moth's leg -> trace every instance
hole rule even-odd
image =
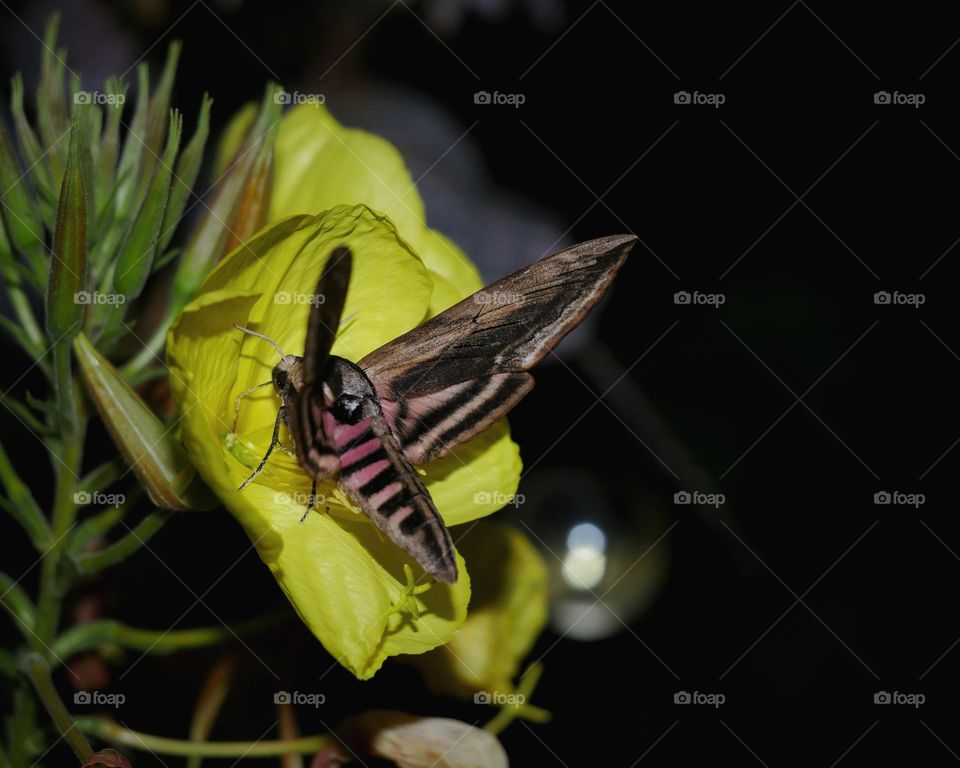
[[[265,466],[273,450],[279,443],[279,433],[281,424],[285,418],[286,410],[286,406],[282,406],[278,409],[278,413],[274,427],[271,442],[263,458],[260,463],[250,476],[245,480],[238,490],[242,491],[258,476]]]
[[[304,513],[299,522],[303,523],[307,517],[311,509],[315,507],[316,497],[317,480],[313,479],[309,499]]]
[[[272,380],[251,387],[241,392],[236,398],[234,406],[234,418],[231,432],[235,433],[237,424],[239,419],[240,400],[245,397],[262,388],[273,384]]]

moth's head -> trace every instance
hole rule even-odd
[[[303,364],[301,356],[293,355],[285,355],[277,342],[270,337],[263,334],[235,324],[234,326],[239,330],[267,341],[275,348],[280,356],[280,362],[276,364],[272,370],[272,382],[278,394],[282,397],[299,391],[303,384]]]
[[[284,355],[279,363],[272,369],[272,378],[273,384],[278,394],[283,395],[289,391],[299,392],[303,383],[303,358],[295,355]]]

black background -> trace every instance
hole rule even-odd
[[[549,366],[510,419],[527,465],[586,467],[611,484],[636,483],[644,500],[623,503],[624,526],[650,503],[655,538],[670,554],[668,576],[652,604],[623,631],[601,642],[579,643],[546,631],[531,654],[547,667],[533,701],[555,712],[549,726],[514,724],[502,737],[514,765],[655,766],[711,760],[740,765],[953,765],[960,750],[954,715],[960,632],[955,596],[960,572],[956,475],[960,435],[960,330],[955,324],[960,146],[956,117],[960,31],[946,5],[779,2],[729,7],[725,4],[568,3],[554,26],[538,24],[522,2],[493,17],[468,13],[459,29],[439,38],[424,25],[431,8],[419,5],[275,2],[221,6],[198,3],[92,5],[127,41],[115,55],[122,69],[169,29],[186,43],[175,99],[191,120],[203,89],[214,94],[217,126],[270,80],[341,94],[386,83],[418,91],[444,106],[470,135],[498,186],[539,203],[577,240],[628,230],[642,238],[600,314],[598,336],[727,497],[722,513],[671,504],[682,486],[641,443],[651,439],[601,406],[564,434],[597,397],[564,366]],[[136,625],[168,627],[200,596],[178,627],[239,620],[282,600],[271,577],[249,551],[209,593],[204,592],[249,546],[234,521],[216,511],[175,520],[150,545],[164,563],[143,551],[115,579],[109,613]],[[217,654],[187,653],[169,659],[146,658],[115,686],[133,693],[122,717],[129,726],[168,735],[185,734],[198,681]],[[323,713],[301,712],[304,732],[365,708],[388,706],[479,721],[490,715],[484,708],[428,697],[413,670],[389,663],[373,683],[359,684],[337,667],[316,684],[329,698]],[[255,739],[272,720],[273,677],[241,647],[241,675],[215,736]],[[250,647],[292,685],[318,680],[332,661],[298,624],[252,640]],[[38,45],[21,21],[0,7],[3,72],[32,65]],[[68,10],[65,38],[78,68],[114,39],[86,34],[84,13]],[[3,413],[4,438],[45,478],[41,448]],[[3,527],[5,571],[20,574],[33,562],[25,544]],[[678,690],[724,693],[720,709],[673,704]],[[925,694],[920,708],[874,705],[879,690]],[[874,505],[875,492],[925,493],[921,508]],[[525,94],[521,108],[474,104],[477,90]],[[876,291],[921,293],[922,307],[876,305]],[[874,104],[880,90],[924,94],[922,107]],[[721,107],[674,104],[679,90],[725,95]],[[723,293],[720,307],[675,305],[674,293]],[[583,373],[589,353],[569,363],[598,395],[616,378]],[[46,10],[39,4],[14,10],[37,33]],[[2,369],[5,385],[19,377],[20,361]],[[162,42],[147,54],[155,68],[162,60]]]

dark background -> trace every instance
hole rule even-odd
[[[92,77],[126,69],[146,50],[154,72],[161,65],[168,33],[186,43],[174,100],[192,123],[203,90],[215,96],[215,128],[275,78],[289,90],[324,93],[334,114],[400,142],[425,193],[430,223],[454,236],[492,278],[507,271],[504,258],[526,263],[542,256],[571,225],[568,242],[629,230],[641,238],[589,335],[538,374],[538,388],[510,418],[534,487],[531,509],[503,511],[546,539],[571,514],[602,518],[623,582],[602,598],[625,621],[593,643],[570,640],[556,625],[542,635],[532,655],[546,666],[533,701],[555,712],[551,725],[513,724],[502,738],[514,765],[656,766],[711,760],[740,765],[953,765],[960,751],[955,715],[960,629],[955,597],[960,571],[956,476],[960,434],[960,328],[955,324],[960,136],[956,118],[960,31],[947,6],[779,1],[757,5],[505,2],[486,12],[458,4],[274,2],[75,3],[65,10],[63,38],[72,65]],[[238,525],[216,512],[183,517],[166,526],[150,546],[163,562],[142,551],[115,576],[107,613],[135,625],[183,627],[241,620],[283,600],[254,553]],[[415,671],[393,662],[365,685],[330,667],[330,658],[295,621],[279,632],[251,639],[249,647],[292,686],[326,691],[326,708],[299,712],[304,733],[362,709],[386,706],[483,722],[490,710],[426,695]],[[219,651],[141,660],[113,689],[133,693],[121,716],[128,726],[167,735],[185,734],[197,684]],[[239,681],[214,734],[218,738],[257,737],[272,720],[273,677],[242,647]],[[1,71],[35,74],[42,23],[52,4],[0,5]],[[535,487],[558,483],[571,464],[589,471],[600,491],[572,512]],[[0,413],[4,436],[46,477],[40,446]],[[727,498],[720,510],[673,505],[674,492],[712,486]],[[33,561],[25,544],[3,527],[5,571],[21,574]],[[628,570],[651,545],[664,556],[662,569],[639,585]],[[489,177],[487,185],[457,184],[457,162],[469,153]],[[725,694],[719,709],[673,704],[679,690]],[[921,508],[874,505],[875,492],[925,493]],[[925,694],[921,707],[874,705],[880,690]],[[520,107],[474,104],[478,89],[525,95]],[[675,305],[676,291],[721,293],[720,307]],[[924,94],[921,107],[874,104],[880,90]],[[923,294],[922,307],[876,305],[876,291]],[[721,107],[674,104],[679,90],[725,95]],[[440,121],[453,130],[450,141],[423,128]],[[685,447],[686,459],[659,449],[674,438]],[[23,370],[19,359],[0,374],[6,386]],[[422,107],[423,125],[397,105]],[[651,406],[668,427],[651,428]],[[598,407],[596,397],[625,375]]]

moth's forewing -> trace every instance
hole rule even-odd
[[[564,249],[494,283],[364,357],[359,363],[377,389],[385,414],[408,458],[416,464],[441,456],[457,445],[477,434],[507,412],[532,388],[533,380],[527,372],[577,326],[608,289],[636,240],[635,236],[623,235],[597,239]]]
[[[339,485],[364,512],[392,541],[409,554],[428,572],[441,581],[452,583],[457,580],[457,567],[452,539],[420,478],[398,444],[390,428],[380,414],[350,424],[340,423],[332,412],[326,411],[323,416],[325,429],[339,458],[340,466]]]

